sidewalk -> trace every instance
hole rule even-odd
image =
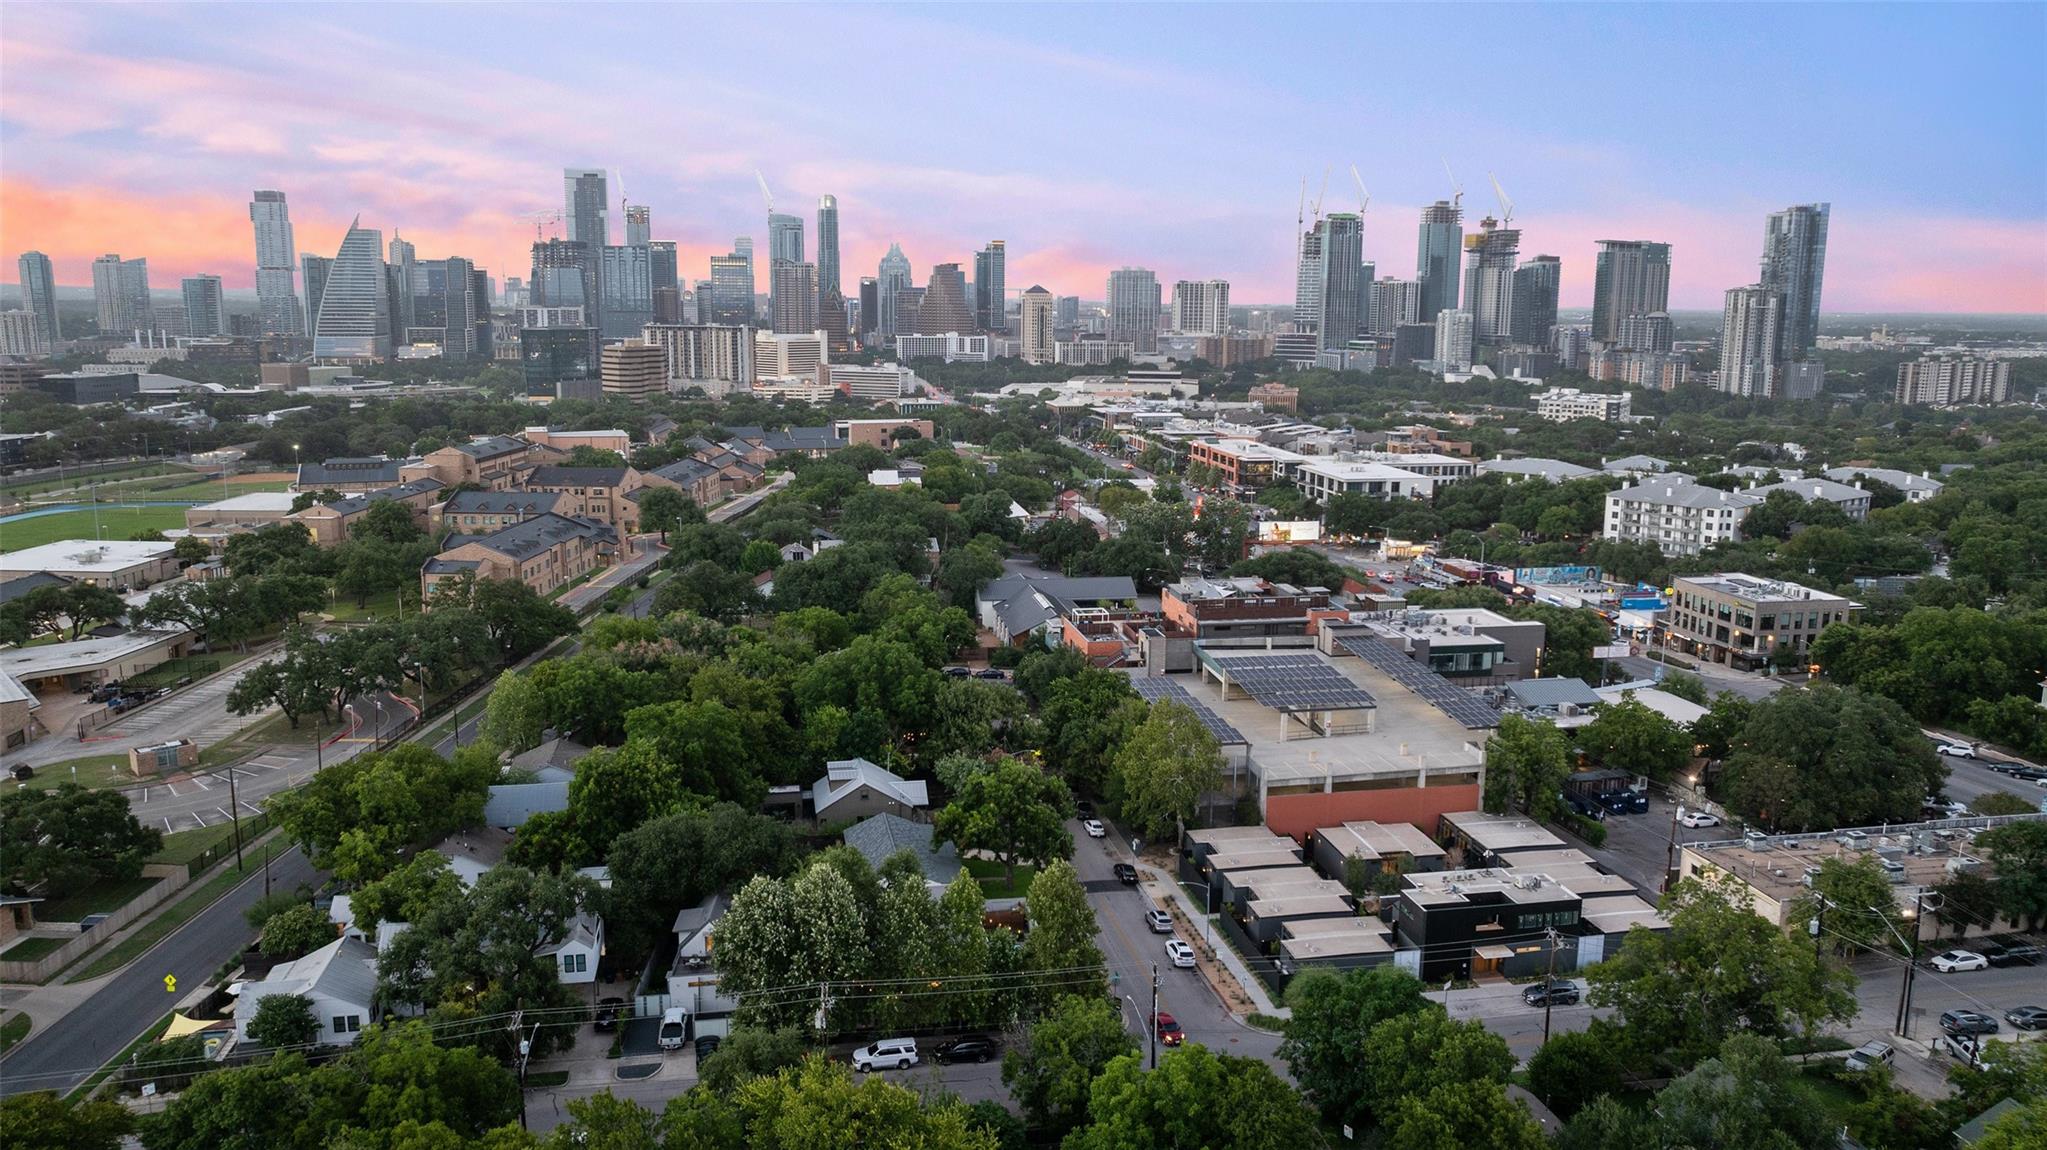
[[[1290,1009],[1274,1003],[1263,982],[1252,973],[1242,959],[1221,935],[1221,929],[1211,926],[1207,932],[1208,947],[1215,961],[1228,971],[1251,1001],[1256,1012],[1283,1018],[1290,1017]],[[1171,899],[1179,913],[1192,923],[1201,924],[1208,918],[1192,901],[1182,886],[1173,875],[1146,863],[1141,858],[1134,861],[1141,874],[1156,881],[1156,885],[1169,891]],[[1225,1010],[1234,1015],[1225,1002]]]

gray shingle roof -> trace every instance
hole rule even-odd
[[[1554,459],[1542,458],[1524,458],[1510,460],[1500,459],[1483,461],[1476,466],[1480,473],[1500,473],[1514,475],[1540,476],[1552,482],[1559,482],[1599,474],[1596,470]]]
[[[891,856],[905,849],[915,853],[926,879],[942,884],[949,883],[958,876],[963,866],[953,845],[947,842],[933,846],[931,827],[885,811],[860,821],[847,828],[843,836],[845,843],[860,853],[877,869]]]
[[[457,450],[481,461],[528,450],[533,446],[524,440],[508,436],[488,436],[471,442],[452,445]]]
[[[477,543],[516,560],[522,560],[545,551],[566,539],[581,535],[603,542],[616,542],[616,534],[606,525],[592,520],[549,512],[504,527],[481,536],[450,536],[444,546],[447,551],[468,543]]]
[[[565,782],[538,782],[529,784],[499,784],[488,787],[484,817],[485,825],[495,827],[519,827],[536,813],[567,811],[569,799],[569,784]]]
[[[535,487],[568,486],[591,487],[616,487],[623,483],[628,469],[623,467],[594,467],[542,466],[536,468],[526,480],[527,485]]]
[[[405,461],[383,457],[335,457],[320,462],[302,463],[298,470],[297,487],[308,488],[397,484],[400,480],[400,469]]]
[[[1665,478],[1650,480],[1640,485],[1608,494],[1608,498],[1693,509],[1724,506],[1738,509],[1756,506],[1763,501],[1761,497],[1745,492],[1728,492],[1687,482]]]
[[[1807,500],[1816,498],[1833,503],[1851,502],[1870,499],[1870,492],[1851,485],[1824,478],[1800,478],[1751,488],[1745,493],[1766,498],[1770,493],[1781,490]]]
[[[838,800],[865,785],[906,806],[923,807],[929,803],[926,784],[920,780],[906,780],[862,758],[848,759],[826,763],[827,774],[813,785],[814,810],[820,818]]]
[[[444,505],[444,514],[498,514],[521,513],[536,515],[553,511],[563,495],[557,492],[521,491],[487,491],[471,490],[457,493],[449,498]]]
[[[360,511],[379,501],[408,498],[423,493],[437,490],[445,486],[439,479],[428,477],[410,481],[406,483],[370,492],[360,497],[342,499],[327,505],[340,514],[347,515]]]

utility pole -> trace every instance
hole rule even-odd
[[[1151,965],[1151,989],[1152,993],[1151,1016],[1148,1027],[1149,1035],[1149,1047],[1150,1069],[1156,1070],[1157,1064],[1158,1018],[1159,1013],[1158,992],[1158,969],[1155,963]]]
[[[1555,984],[1554,976],[1557,950],[1559,943],[1559,935],[1555,927],[1550,927],[1545,932],[1548,945],[1548,968],[1545,983],[1543,1045],[1546,1046],[1551,1030],[1551,1015]]]
[[[527,1056],[531,1045],[520,1036],[523,1017],[523,1007],[516,1008],[510,1025],[511,1032],[517,1043],[519,1058],[518,1080],[520,1099],[520,1113],[522,1130],[527,1128],[525,1089]]]
[[[1901,1038],[1908,1037],[1911,1003],[1916,967],[1921,918],[1924,911],[1925,890],[1921,888],[1915,895],[1913,913],[1908,929],[1906,962],[1903,975],[1901,997],[1895,1029],[1896,1034]]]
[[[1816,963],[1822,958],[1823,915],[1828,906],[1825,896],[1816,894],[1816,906],[1813,918],[1810,925],[1810,931],[1814,940],[1814,952]]]
[[[1675,861],[1680,816],[1683,810],[1683,804],[1681,801],[1672,808],[1666,858],[1666,866],[1661,888],[1667,894],[1672,884],[1671,877],[1676,868]]]

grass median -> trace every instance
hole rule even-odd
[[[26,1013],[16,1012],[0,1023],[0,1053],[3,1053],[26,1038],[31,1031],[32,1021]]]

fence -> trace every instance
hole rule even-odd
[[[43,982],[80,956],[143,914],[159,905],[189,884],[191,872],[182,864],[147,864],[141,869],[144,877],[158,877],[160,881],[55,950],[35,960],[0,961],[0,982]]]

